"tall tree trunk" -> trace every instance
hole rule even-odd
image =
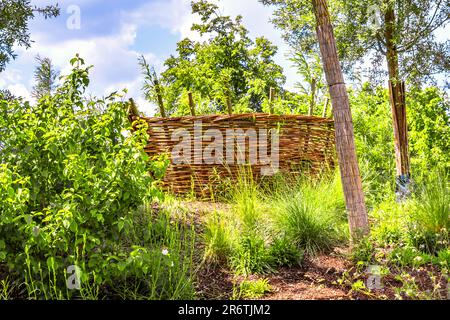
[[[330,94],[335,121],[336,141],[336,145],[338,158],[346,204],[350,229],[353,240],[357,240],[369,232],[368,218],[356,154],[352,118],[347,91],[337,52],[336,44],[329,14],[326,0],[312,0],[314,11],[316,18],[316,29],[319,42],[322,59]]]
[[[393,5],[389,1],[385,16],[385,28],[386,54],[389,76],[389,83],[390,101],[392,113],[394,134],[394,140],[396,161],[397,181],[397,193],[399,200],[408,196],[410,192],[410,165],[408,147],[407,122],[406,115],[405,87],[399,76],[399,61],[397,48],[395,38],[395,30],[396,18]]]

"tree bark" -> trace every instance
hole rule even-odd
[[[408,146],[407,124],[406,113],[405,88],[404,83],[400,80],[399,71],[399,60],[395,37],[395,28],[396,20],[395,11],[392,4],[388,3],[387,9],[385,13],[385,30],[386,52],[386,56],[389,75],[389,85],[390,101],[392,113],[394,134],[394,141],[396,161],[397,181],[397,193],[401,199],[409,195],[410,173],[410,164]]]
[[[353,241],[358,240],[369,232],[368,219],[361,179],[357,160],[354,137],[352,118],[347,91],[337,52],[337,48],[331,23],[326,0],[312,0],[313,7],[316,20],[316,31],[319,42],[323,65],[329,89],[335,122],[336,144],[338,158],[342,182],[346,203],[350,230]]]

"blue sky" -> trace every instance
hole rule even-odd
[[[34,84],[33,75],[35,63],[34,59],[37,54],[51,58],[56,67],[66,74],[69,70],[69,61],[77,52],[90,64],[94,65],[91,74],[91,84],[87,93],[101,96],[127,87],[130,97],[134,97],[142,110],[149,114],[153,113],[154,107],[143,99],[140,89],[142,80],[137,62],[138,55],[144,54],[148,61],[160,69],[165,59],[175,52],[176,43],[185,37],[195,37],[190,28],[196,18],[191,15],[190,0],[135,0],[131,1],[119,0],[58,0],[62,15],[55,19],[45,20],[39,17],[30,23],[30,29],[34,43],[30,49],[17,48],[18,58],[10,64],[0,78],[0,87],[6,87],[14,93],[30,99],[30,92]],[[285,69],[288,79],[288,86],[293,87],[297,79],[296,73],[284,55],[290,50],[281,38],[281,33],[269,23],[272,10],[262,5],[256,0],[221,0],[219,5],[223,13],[234,16],[241,13],[244,17],[244,23],[250,31],[252,37],[263,35],[280,47],[277,60]],[[81,14],[81,29],[71,29],[67,27],[67,21],[72,21],[73,11],[67,11],[74,5],[78,6]],[[32,4],[41,5],[55,3],[49,0],[33,0]]]
[[[43,5],[58,2],[61,9],[61,15],[55,19],[45,20],[39,16],[29,24],[33,42],[31,49],[16,48],[18,59],[8,65],[6,71],[0,74],[0,87],[7,88],[16,94],[31,100],[30,93],[34,84],[33,74],[36,54],[51,58],[56,67],[65,75],[70,69],[68,61],[78,52],[89,64],[95,65],[91,75],[91,84],[87,93],[102,96],[127,87],[129,97],[133,97],[138,102],[140,109],[150,115],[154,112],[154,107],[144,100],[140,91],[142,80],[137,62],[138,55],[144,54],[149,62],[161,70],[163,61],[174,52],[178,41],[186,37],[195,38],[195,34],[189,30],[196,18],[190,12],[190,0],[36,0],[32,0],[32,4]],[[295,83],[300,80],[286,56],[290,48],[282,41],[280,31],[276,30],[269,22],[272,12],[271,8],[265,7],[256,0],[222,0],[218,3],[223,14],[234,16],[241,14],[245,25],[253,38],[263,35],[280,48],[275,60],[282,66],[287,77],[287,89],[293,89]],[[80,11],[80,29],[67,28],[67,22],[72,21],[74,11],[70,11],[75,4]],[[440,36],[448,39],[449,27]]]

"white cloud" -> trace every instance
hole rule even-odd
[[[293,91],[295,83],[300,80],[297,74],[297,71],[286,56],[290,50],[289,46],[284,42],[281,35],[281,31],[277,30],[270,22],[273,13],[273,9],[263,5],[257,0],[210,0],[218,4],[221,14],[228,15],[234,18],[238,15],[243,16],[243,24],[249,31],[252,38],[263,36],[267,38],[278,47],[278,52],[274,60],[282,66],[287,79],[286,88]],[[169,30],[173,33],[180,35],[180,40],[187,37],[194,40],[200,40],[198,33],[191,30],[192,24],[200,21],[199,17],[191,14],[190,0],[157,0],[148,3],[131,12],[124,13],[124,18],[128,21],[133,21],[139,24],[157,24]]]
[[[29,90],[25,86],[25,85],[19,83],[17,84],[8,85],[6,88],[15,95],[18,96],[25,98],[28,101],[33,102],[34,100],[35,99],[31,97],[31,94]]]
[[[155,107],[143,99],[141,91],[142,80],[137,60],[139,53],[132,49],[136,43],[137,31],[141,27],[147,25],[156,25],[178,35],[180,39],[187,37],[193,38],[194,34],[190,29],[193,22],[198,21],[198,17],[191,15],[190,0],[152,0],[134,10],[121,12],[120,29],[116,34],[101,36],[94,36],[82,39],[64,39],[58,42],[50,41],[47,35],[43,33],[33,33],[34,42],[31,49],[16,48],[19,58],[8,66],[7,70],[3,72],[0,81],[0,86],[9,88],[13,93],[29,98],[33,82],[34,59],[37,54],[51,58],[55,66],[66,75],[70,70],[69,60],[77,53],[86,60],[87,65],[95,65],[91,72],[91,84],[88,92],[98,96],[105,95],[117,90],[128,88],[128,97],[133,97],[143,111],[150,115],[154,113]],[[273,10],[264,6],[256,0],[223,0],[218,3],[222,13],[231,16],[242,15],[244,24],[249,30],[252,38],[263,35],[279,47],[279,52],[275,59],[284,69],[288,79],[286,87],[291,90],[298,77],[295,70],[285,56],[288,49],[287,45],[282,41],[280,32],[273,27],[269,22]],[[150,63],[160,67],[167,57],[159,57],[149,51],[145,56]],[[48,2],[43,0],[34,3],[44,4]],[[77,5],[84,1],[75,1]],[[148,35],[150,42],[152,35]],[[63,5],[69,3],[64,1]]]
[[[140,90],[142,80],[137,60],[140,53],[129,48],[135,43],[136,35],[136,25],[122,24],[120,33],[114,35],[101,37],[95,37],[84,40],[70,40],[53,43],[46,42],[44,34],[34,34],[35,42],[31,49],[27,50],[20,48],[15,49],[20,57],[2,75],[0,85],[7,88],[15,94],[29,99],[30,95],[26,85],[30,88],[34,85],[31,71],[28,82],[22,75],[21,69],[33,70],[37,54],[51,58],[56,68],[60,70],[62,74],[69,74],[71,67],[69,61],[77,53],[85,59],[86,65],[94,65],[90,72],[91,84],[88,90],[88,94],[99,95],[108,95],[114,91],[128,89],[128,96],[137,99],[148,114],[152,111],[151,106],[142,99]],[[144,55],[150,64],[162,64],[152,52]]]

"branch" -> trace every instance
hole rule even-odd
[[[404,52],[409,50],[427,33],[432,33],[437,29],[443,24],[438,24],[438,25],[430,29],[429,29],[433,23],[436,17],[442,2],[442,0],[440,0],[437,5],[434,13],[432,17],[424,29],[422,29],[416,37],[408,43],[404,45],[397,48],[399,53],[400,52]],[[450,19],[450,18],[446,18],[443,22],[444,23]]]

